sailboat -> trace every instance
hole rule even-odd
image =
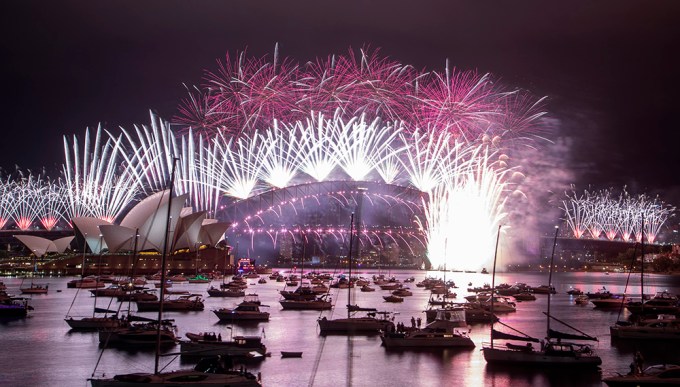
[[[280,291],[282,298],[279,302],[284,310],[325,310],[332,309],[333,305],[331,300],[327,293],[325,294],[318,295],[310,286],[301,284],[295,291]],[[304,268],[305,250],[303,244],[303,252],[301,268],[301,280],[304,274]],[[290,280],[285,284],[288,286],[297,286],[297,281]],[[293,274],[288,278],[295,278]],[[291,282],[295,282],[295,284],[291,285]]]
[[[394,323],[388,319],[390,312],[379,312],[373,308],[364,308],[352,307],[351,302],[352,286],[347,286],[348,294],[347,317],[338,319],[329,319],[325,316],[319,319],[318,322],[321,334],[336,333],[345,333],[349,334],[362,333],[373,333],[377,334],[381,331],[390,331],[394,330]],[[354,214],[352,214],[350,223],[349,246],[349,254],[348,258],[349,264],[348,277],[351,281],[352,260],[354,228]],[[363,317],[356,317],[351,314],[359,311],[368,312],[367,316]],[[375,316],[382,316],[380,319]]]
[[[193,369],[164,372],[159,371],[159,365],[161,341],[161,330],[163,310],[164,288],[161,287],[161,293],[159,298],[161,302],[156,323],[157,327],[155,361],[155,368],[153,373],[140,373],[118,374],[111,378],[97,378],[93,377],[88,379],[93,387],[119,387],[180,386],[207,387],[223,386],[254,387],[261,386],[259,375],[255,377],[252,373],[242,370],[232,370],[230,365],[226,363],[224,358],[204,359]],[[174,158],[173,163],[170,183],[168,209],[161,267],[161,283],[165,283],[166,264],[168,245],[168,236],[170,228],[173,190],[176,164],[178,159]]]
[[[235,275],[230,283],[225,283],[227,262],[228,249],[225,255],[224,264],[222,274],[222,282],[219,288],[212,286],[206,291],[210,297],[242,297],[246,295],[244,290],[247,286],[244,281],[237,281]]]
[[[76,318],[70,315],[70,307],[65,318],[65,321],[73,331],[88,331],[108,329],[113,329],[121,327],[124,323],[118,316],[118,312],[114,310],[110,310],[105,308],[97,308],[98,291],[93,292],[94,297],[93,312],[91,316]],[[74,298],[74,302],[81,288],[77,288]],[[101,251],[100,253],[100,268],[101,266]]]
[[[49,284],[43,285],[45,286],[38,284],[34,284],[32,281],[31,284],[29,288],[20,287],[20,290],[22,294],[47,294],[48,292],[48,288]]]
[[[614,325],[610,326],[610,332],[612,339],[633,339],[656,340],[680,340],[680,320],[676,318],[675,314],[678,310],[678,298],[665,292],[659,292],[651,299],[645,302],[644,289],[644,223],[643,221],[641,239],[641,282],[641,302],[629,302],[626,307],[629,311],[638,317],[637,321],[632,322],[624,321],[617,321]],[[655,314],[657,318],[645,318],[645,313]]]
[[[562,367],[598,367],[602,362],[600,357],[595,354],[590,345],[563,341],[561,340],[584,340],[597,341],[597,338],[590,336],[554,317],[550,313],[550,302],[552,295],[548,294],[547,312],[543,312],[547,318],[547,336],[545,342],[527,335],[499,321],[498,323],[513,331],[513,334],[501,332],[494,329],[494,324],[491,325],[491,343],[483,343],[483,355],[488,364],[506,364],[539,365],[547,366],[558,365]],[[550,329],[551,318],[578,332],[579,334],[563,333]],[[550,266],[548,286],[551,286],[553,262],[559,229],[556,227]],[[501,226],[499,226],[494,261],[492,283],[491,289],[494,289],[496,263]],[[504,345],[494,344],[494,339],[526,342],[525,346],[508,342]],[[540,343],[540,348],[534,348],[532,343]],[[493,302],[491,306],[493,314]]]

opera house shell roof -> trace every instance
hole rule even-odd
[[[144,199],[131,209],[118,225],[94,217],[78,217],[70,219],[76,235],[52,241],[41,237],[25,235],[14,235],[38,257],[50,252],[64,252],[71,244],[75,238],[76,243],[85,245],[94,254],[98,254],[105,250],[111,253],[139,251],[152,251],[163,252],[166,241],[170,243],[168,251],[172,252],[181,249],[188,249],[192,251],[203,245],[213,246],[223,239],[224,234],[231,224],[220,222],[214,219],[207,219],[205,211],[195,212],[184,206],[188,195],[180,195],[169,200],[169,189],[154,194]],[[168,212],[171,218],[168,223]],[[166,226],[168,230],[166,239]]]

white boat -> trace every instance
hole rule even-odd
[[[589,345],[569,342],[562,340],[585,340],[598,341],[595,337],[590,336],[559,320],[550,315],[550,301],[553,295],[549,292],[546,316],[547,320],[547,339],[543,341],[525,334],[500,321],[496,323],[505,327],[514,333],[509,333],[498,331],[491,325],[490,343],[483,343],[482,353],[488,364],[509,364],[525,366],[558,366],[567,368],[580,367],[590,368],[597,367],[602,363],[600,357],[595,354]],[[559,332],[550,328],[551,318],[575,330],[580,334],[571,334]],[[554,252],[557,241],[558,231],[556,227],[553,245],[553,252],[549,268],[553,267]],[[550,270],[548,284],[547,289],[552,288],[552,270]],[[495,280],[496,255],[494,258],[493,281]],[[510,341],[520,341],[526,344],[518,345]],[[541,343],[539,348],[534,348],[533,343]],[[504,340],[505,344],[497,343],[493,340]],[[494,303],[490,311],[494,311]],[[497,238],[496,252],[498,247],[498,240]]]
[[[460,326],[460,322],[445,319],[440,315],[431,323],[426,325],[424,328],[400,332],[383,332],[381,335],[381,341],[386,348],[444,348],[461,347],[474,348],[475,345],[468,335],[466,330],[457,330]]]
[[[259,336],[235,336],[229,340],[222,340],[221,335],[215,336],[214,334],[206,336],[187,333],[186,335],[189,340],[180,340],[181,355],[185,357],[225,356],[255,358],[263,358],[267,354],[266,347]]]
[[[257,302],[251,302],[245,301],[240,303],[234,308],[222,308],[212,311],[221,321],[229,322],[242,321],[269,321],[270,313],[260,310],[260,307],[266,307]]]

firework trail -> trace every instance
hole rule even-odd
[[[423,200],[424,220],[418,222],[425,233],[427,241],[427,252],[429,260],[435,268],[455,268],[467,270],[476,270],[488,264],[493,257],[493,249],[496,229],[506,215],[503,210],[509,169],[505,168],[498,162],[492,163],[491,159],[494,155],[478,146],[474,150],[469,162],[461,164],[461,170],[452,172],[442,183],[434,188],[428,198]]]
[[[637,242],[641,242],[644,234],[646,242],[654,243],[660,230],[669,217],[673,215],[675,208],[663,203],[658,197],[650,199],[647,195],[643,194],[634,197],[629,194],[624,187],[620,195],[616,199],[611,188],[593,192],[586,191],[580,196],[574,192],[567,194],[567,199],[563,201],[562,209],[565,214],[565,220],[576,238],[583,237],[583,229],[588,229],[592,238],[597,240],[603,232],[607,240],[615,240],[618,236],[622,240],[627,242],[634,238]]]
[[[295,127],[286,129],[279,129],[277,120],[275,121],[272,128],[266,131],[261,137],[261,142],[264,143],[266,148],[264,157],[262,159],[262,179],[271,186],[277,188],[283,188],[288,186],[295,176],[297,172],[296,160],[300,157],[298,151],[302,149],[299,138],[297,135]]]
[[[13,213],[16,202],[14,199],[12,192],[12,188],[13,182],[9,176],[0,180],[0,231],[5,227],[12,217],[12,213]]]
[[[77,137],[74,135],[71,147],[66,136],[64,138],[65,163],[62,167],[66,191],[66,214],[68,219],[83,216],[92,216],[111,222],[119,216],[135,198],[139,186],[133,176],[125,170],[119,174],[117,159],[122,151],[121,142],[109,137],[104,143],[101,126],[96,132],[94,144],[91,144],[90,131],[86,130],[82,152],[80,149]]]

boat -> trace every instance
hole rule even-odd
[[[163,302],[163,311],[201,311],[205,308],[200,294],[191,294],[189,295],[183,295],[173,299],[165,299]],[[137,309],[140,312],[158,311],[161,303],[160,301],[136,301]]]
[[[245,296],[245,291],[239,288],[229,287],[222,288],[218,289],[213,286],[211,286],[207,291],[210,297],[241,297]]]
[[[591,300],[585,294],[581,294],[574,299],[574,303],[578,305],[587,305],[589,304]]]
[[[237,371],[233,370],[226,362],[202,359],[194,369],[163,372],[159,369],[160,349],[162,342],[162,331],[161,326],[163,322],[162,315],[163,308],[161,306],[156,323],[156,334],[154,338],[154,343],[156,347],[154,372],[145,373],[132,373],[116,375],[112,377],[91,378],[87,379],[93,387],[115,387],[182,386],[205,387],[227,386],[252,387],[261,386],[260,378],[243,369]],[[178,159],[174,159],[169,187],[168,218],[165,234],[167,237],[170,221],[170,212],[172,208],[173,189],[176,163]],[[165,266],[167,255],[167,242],[163,247],[161,270],[163,283],[165,278]],[[164,291],[161,287],[160,301],[164,301]]]
[[[173,320],[165,320],[159,325],[156,320],[139,317],[130,317],[129,324],[123,324],[117,328],[99,330],[99,343],[105,347],[114,346],[124,347],[128,346],[152,348],[160,344],[162,346],[174,346],[177,342],[176,333],[176,327],[173,323]],[[133,322],[133,319],[141,321]]]
[[[544,285],[539,285],[541,286],[529,288],[536,294],[556,294],[556,290],[554,286]]]
[[[281,357],[284,358],[301,358],[303,353],[302,351],[281,351]]]
[[[67,282],[67,288],[96,288],[105,287],[106,283],[99,281],[96,277],[92,276],[88,276],[80,279],[75,279]]]
[[[595,299],[610,298],[613,294],[603,286],[603,287],[596,292],[595,293],[587,292],[586,295],[591,299]]]
[[[266,347],[259,336],[235,336],[228,340],[223,340],[221,334],[207,333],[200,335],[188,333],[185,336],[190,340],[180,340],[181,356],[186,357],[223,356],[257,359],[263,360],[267,354]]]
[[[620,375],[603,378],[603,382],[610,387],[647,387],[680,385],[680,366],[672,364],[660,364],[647,367],[640,372],[636,372],[634,368],[626,375]]]
[[[326,310],[332,308],[332,302],[330,298],[326,295],[321,295],[312,300],[288,300],[284,299],[279,301],[284,310],[288,309],[291,310]]]
[[[404,301],[404,299],[405,298],[394,295],[391,295],[387,296],[383,296],[383,298],[385,301],[386,302],[399,303]]]
[[[550,307],[552,295],[548,293],[547,312],[544,312],[547,320],[547,337],[543,341],[528,335],[500,321],[496,322],[514,333],[501,332],[495,329],[495,324],[491,323],[490,343],[483,343],[482,353],[488,364],[509,364],[525,366],[531,365],[536,366],[556,366],[569,368],[573,367],[580,368],[597,368],[602,362],[601,358],[594,353],[591,346],[563,340],[582,340],[597,341],[597,338],[591,336],[556,318],[550,314]],[[563,333],[550,328],[550,320],[555,320],[576,331],[578,334]],[[552,288],[552,270],[559,229],[556,227],[551,258],[548,285]],[[498,240],[500,236],[500,227],[499,225],[493,271],[492,281],[495,281],[495,272],[498,247]],[[505,340],[505,344],[500,345],[493,340]],[[533,343],[540,343],[540,348],[534,348]],[[519,341],[526,343],[521,345],[510,342]],[[493,311],[494,302],[491,306]]]
[[[411,296],[414,294],[407,288],[402,288],[392,291],[392,295],[398,296],[401,297],[406,297]]]
[[[667,291],[656,292],[654,297],[646,301],[636,302],[630,302],[625,306],[632,314],[677,314],[680,310],[680,305],[677,296],[671,294]]]
[[[529,292],[521,292],[513,295],[511,296],[515,299],[519,301],[535,301],[536,299],[535,295],[533,293]]]
[[[379,312],[374,308],[362,308],[356,305],[351,305],[352,295],[352,289],[348,287],[348,295],[347,316],[343,318],[331,319],[324,316],[317,321],[322,335],[331,333],[344,334],[377,334],[381,331],[393,331],[395,326],[390,319],[391,312]],[[354,245],[354,214],[352,214],[350,220],[350,230],[348,262],[348,277],[351,278],[352,270],[352,257],[355,250],[359,247]],[[356,316],[359,312],[367,314],[364,316]]]
[[[570,288],[567,292],[567,294],[571,295],[575,295],[577,296],[579,295],[583,295],[583,291],[582,290],[578,288],[570,287]]]
[[[300,286],[293,291],[289,291],[283,290],[279,292],[282,297],[286,300],[313,300],[317,298],[318,294],[309,286]]]
[[[245,301],[240,303],[234,308],[221,308],[212,311],[218,317],[220,321],[230,322],[247,321],[269,321],[270,313],[260,310],[260,307],[266,307],[266,305],[262,305],[258,302],[252,302],[243,300]]]
[[[211,279],[201,274],[197,274],[196,276],[192,277],[191,277],[187,279],[188,283],[210,283],[211,281]]]
[[[597,298],[590,300],[595,308],[603,309],[607,309],[620,308],[626,306],[630,303],[630,299],[625,295],[614,294],[608,298]]]
[[[617,321],[614,325],[610,326],[610,332],[612,340],[621,339],[664,340],[680,340],[680,320],[677,320],[674,314],[676,312],[677,298],[664,291],[665,292],[659,292],[650,300],[637,303],[630,302],[625,306],[633,315],[633,321]],[[644,301],[644,269],[642,263],[640,272],[641,278],[640,282],[642,299]],[[643,231],[641,246],[641,256],[644,257],[644,233]],[[657,316],[656,318],[644,318],[650,313]]]
[[[360,290],[363,292],[374,292],[376,289],[368,285],[365,285],[360,288]]]
[[[0,301],[0,320],[5,319],[18,319],[22,318],[27,317],[28,311],[34,309],[28,305],[28,299],[19,299],[10,297],[5,294],[2,301]],[[0,292],[4,293],[4,291],[0,291]]]
[[[165,387],[178,386],[207,387],[223,386],[246,387],[256,387],[261,386],[260,376],[242,369],[234,369],[230,358],[214,356],[201,359],[193,369],[151,373],[136,373],[116,375],[112,378],[92,378],[88,379],[93,387],[128,387],[161,386]]]
[[[96,330],[117,328],[124,324],[118,316],[117,311],[94,307],[94,311],[93,316],[75,318],[72,316],[66,316],[65,321],[73,331],[79,331]],[[97,316],[97,314],[103,314],[103,316]]]
[[[30,287],[26,288],[20,288],[21,293],[24,294],[47,294],[48,290],[49,284],[43,285],[31,283]]]
[[[467,334],[467,330],[459,332],[460,322],[453,320],[444,318],[443,314],[439,314],[435,320],[421,329],[402,330],[394,331],[384,331],[381,335],[381,340],[386,349],[392,349],[394,348],[403,349],[452,348],[457,347],[474,348],[475,344]],[[462,313],[457,316],[465,316]]]
[[[118,301],[129,301],[133,302],[140,301],[155,301],[159,299],[153,292],[156,290],[136,290],[134,291],[125,293],[116,297]]]
[[[127,325],[127,321],[122,321],[118,315],[118,311],[104,308],[97,308],[97,302],[100,292],[111,288],[102,289],[97,287],[90,291],[94,296],[94,301],[92,305],[92,314],[85,316],[75,316],[71,315],[71,310],[76,299],[82,287],[76,290],[71,306],[67,311],[64,321],[68,324],[72,331],[93,331],[105,329],[110,330],[121,328],[125,325]],[[116,287],[117,292],[126,293],[117,285],[111,285]],[[87,278],[93,278],[94,281],[98,281],[98,277],[84,277]]]
[[[655,340],[680,340],[680,321],[675,315],[661,314],[657,318],[649,319],[642,319],[638,321],[630,323],[623,321],[619,321],[609,328],[612,339],[632,339]]]
[[[502,296],[494,295],[493,297],[487,296],[477,296],[477,304],[482,308],[490,311],[493,304],[493,313],[509,313],[516,312],[516,304],[513,298],[506,296]]]

